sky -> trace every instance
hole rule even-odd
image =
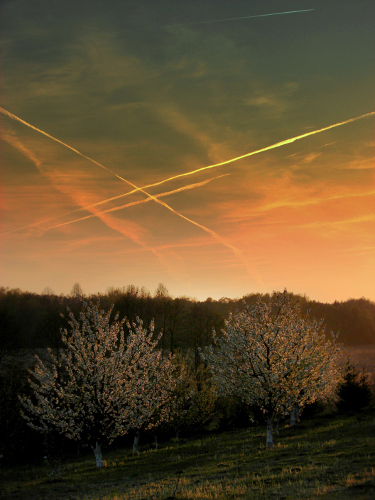
[[[56,293],[68,294],[77,281],[86,294],[105,292],[108,287],[143,286],[152,292],[163,282],[172,296],[187,296],[202,300],[286,289],[322,302],[364,297],[375,301],[375,219],[374,104],[375,3],[371,0],[235,0],[110,0],[2,0],[1,5],[0,89],[1,153],[0,286],[41,293],[48,287]]]

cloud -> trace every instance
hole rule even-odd
[[[371,223],[375,221],[375,215],[373,214],[360,215],[361,216],[344,219],[331,221],[319,221],[311,223],[304,224],[298,227],[309,228],[320,228],[324,227],[335,228],[341,228],[345,229],[346,226],[350,226],[354,224]]]
[[[244,104],[253,108],[257,108],[261,111],[272,114],[275,117],[280,115],[287,110],[288,106],[287,102],[283,99],[273,94],[269,94],[259,93],[259,94],[245,100]]]

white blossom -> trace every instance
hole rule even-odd
[[[152,321],[148,330],[144,329],[142,321],[138,318],[132,325],[125,323],[129,331],[126,337],[123,328],[125,320],[119,321],[118,313],[110,322],[113,305],[107,313],[99,309],[99,303],[95,305],[84,303],[78,321],[70,311],[69,316],[69,330],[62,330],[62,340],[64,347],[59,354],[58,360],[49,349],[50,363],[43,362],[38,356],[34,370],[30,370],[30,384],[33,391],[32,397],[19,397],[24,409],[23,416],[32,428],[45,432],[55,430],[71,439],[82,440],[91,444],[97,458],[97,465],[102,467],[100,444],[104,442],[110,442],[117,437],[126,434],[130,429],[149,428],[167,419],[168,398],[176,383],[173,373],[171,358],[163,358],[161,351],[156,348],[161,335],[154,339],[154,325]]]
[[[298,303],[294,303],[285,290],[284,293],[275,292],[267,303],[260,300],[252,306],[246,306],[244,311],[230,315],[220,337],[213,333],[214,346],[207,347],[202,355],[209,365],[219,394],[240,396],[246,403],[259,406],[267,415],[267,446],[273,446],[272,425],[275,417],[288,413],[294,405],[301,407],[333,393],[339,379],[339,367],[337,361],[342,348],[336,341],[337,335],[331,334],[331,340],[327,339],[324,333],[323,322],[302,317]]]

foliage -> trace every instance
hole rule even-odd
[[[96,305],[83,303],[83,309],[77,321],[73,313],[69,314],[70,331],[64,330],[62,336],[63,347],[58,358],[49,349],[50,363],[42,362],[38,356],[35,369],[30,371],[31,377],[29,381],[33,392],[33,397],[24,396],[19,399],[24,409],[23,415],[31,427],[43,432],[57,431],[71,439],[82,440],[96,446],[100,455],[100,443],[110,442],[115,438],[125,434],[131,429],[154,426],[168,417],[166,410],[169,395],[174,383],[171,359],[162,357],[161,352],[156,349],[160,336],[154,339],[154,326],[152,322],[147,332],[139,318],[133,325],[127,324],[129,335],[125,337],[123,326],[125,320],[120,321],[117,314],[111,323],[112,308],[106,313]],[[158,413],[158,421],[152,418]]]
[[[372,393],[370,383],[367,376],[363,373],[360,373],[348,360],[345,367],[344,372],[343,381],[339,384],[338,391],[338,400],[337,407],[340,412],[359,412],[370,405],[372,398]]]
[[[339,369],[337,363],[341,347],[336,342],[336,338],[332,333],[332,341],[325,339],[322,322],[301,317],[299,305],[284,290],[284,293],[275,292],[268,302],[259,301],[241,311],[229,316],[221,337],[214,334],[215,349],[211,346],[207,347],[202,356],[209,363],[217,390],[219,395],[236,395],[249,405],[257,405],[266,413],[269,433],[266,441],[269,446],[273,446],[272,423],[275,418],[289,412],[295,404],[301,407],[333,392],[338,380]]]
[[[186,357],[177,356],[177,369],[176,374],[178,381],[171,396],[170,418],[168,423],[168,427],[173,429],[178,436],[181,431],[191,432],[198,429],[202,429],[210,420],[213,416],[215,405],[216,396],[212,388],[207,372],[202,364],[196,369],[190,358],[189,353]]]
[[[32,458],[29,452],[32,447],[36,445],[38,436],[36,432],[31,431],[27,426],[25,421],[20,416],[20,404],[17,395],[19,392],[28,391],[26,376],[23,372],[14,367],[2,371],[0,374],[0,455],[3,455],[1,462],[8,464],[18,462]]]
[[[216,399],[215,403],[214,414],[209,426],[210,430],[220,432],[248,427],[263,420],[262,418],[256,419],[257,415],[253,408],[250,407],[239,398],[235,396],[227,396],[225,397],[221,396]],[[263,417],[262,413],[259,417]]]

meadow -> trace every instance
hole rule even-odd
[[[365,374],[369,383],[372,388],[372,392],[375,393],[375,345],[358,345],[356,346],[345,346],[343,350],[342,357],[342,363],[344,363],[349,359],[351,364],[355,367],[358,372]]]
[[[96,470],[92,453],[85,456],[66,459],[61,465],[61,480],[51,476],[51,466],[47,463],[30,466],[21,466],[3,469],[0,475],[2,483],[0,497],[15,500],[48,499],[91,500],[202,499],[328,499],[375,499],[375,415],[373,409],[358,415],[317,417],[301,421],[295,431],[284,424],[272,450],[265,447],[265,427],[254,427],[177,442],[173,440],[162,444],[158,450],[145,445],[135,457],[130,450],[105,451],[106,468]]]

